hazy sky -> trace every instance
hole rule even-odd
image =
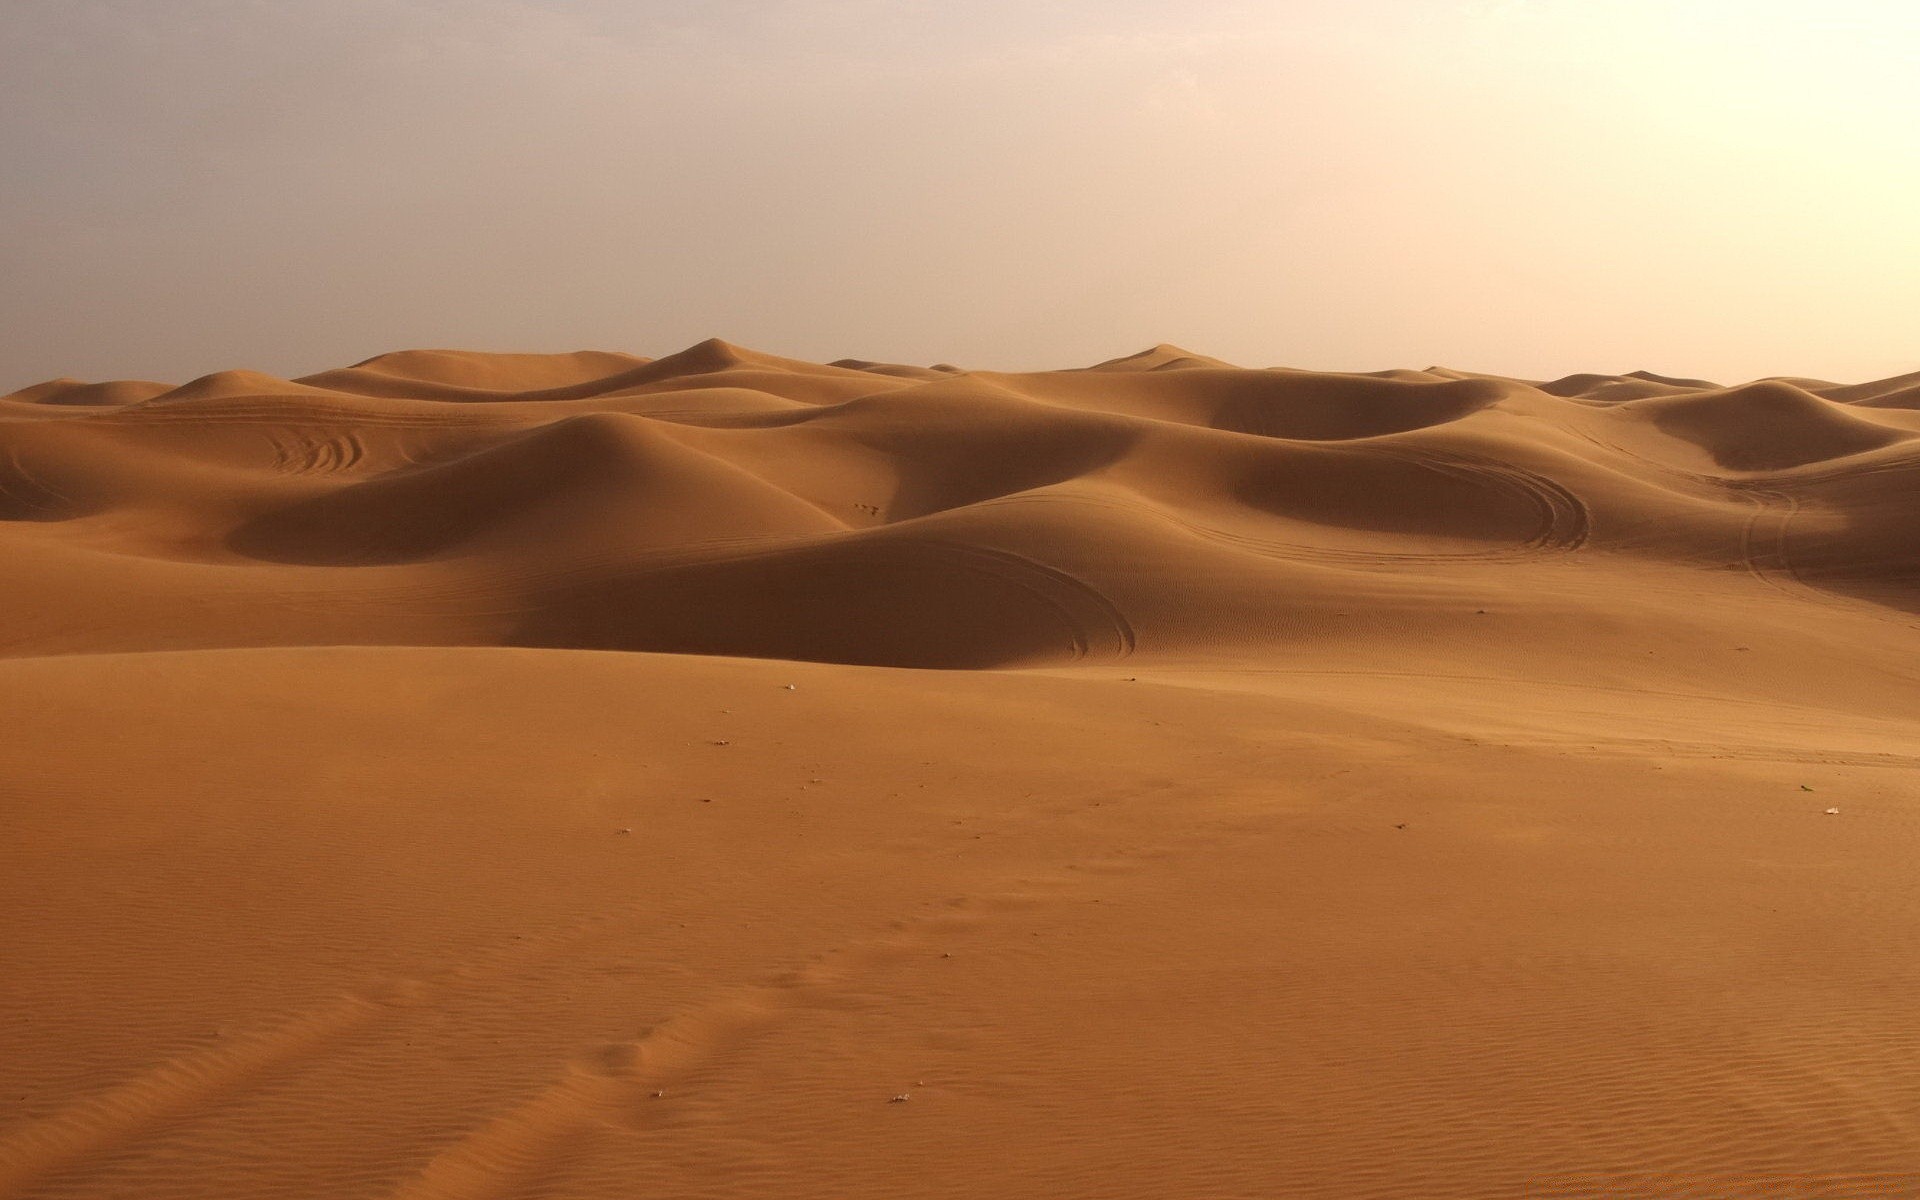
[[[1861,380],[1920,368],[1920,4],[1912,0],[1178,0],[0,0],[0,391],[54,375],[180,379],[231,366],[294,375],[408,346],[665,353],[712,335],[783,354],[1015,368],[1080,365],[1166,340],[1245,364],[1365,369],[1435,364],[1536,376],[1639,368],[1728,379],[1782,372]]]

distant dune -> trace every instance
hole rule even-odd
[[[785,359],[712,340],[666,357],[406,351],[291,381],[235,370],[183,383],[49,381],[0,402],[0,1197],[1461,1197],[1887,1197],[1920,1194],[1915,857],[1920,817],[1920,375],[1852,385],[1786,377],[1728,385],[1643,371],[1532,382],[1437,368],[1353,374],[1242,368],[1167,345],[1081,369],[1027,373]]]
[[[1920,512],[1853,501],[1859,479],[1920,469],[1920,420],[1876,390],[1773,380],[1731,388],[1646,374],[1572,377],[1543,385],[1438,371],[1358,375],[1239,369],[1165,345],[1085,370],[1014,375],[795,362],[712,341],[657,361],[602,353],[544,356],[411,351],[289,382],[238,370],[180,385],[48,383],[1,400],[7,451],[0,473],[8,545],[23,571],[0,600],[14,653],[339,644],[509,645],[754,656],[907,667],[1005,667],[1117,658],[1261,655],[1321,633],[1334,614],[1382,606],[1430,621],[1480,607],[1488,591],[1528,593],[1590,566],[1672,580],[1731,570],[1837,604],[1856,594],[1902,609],[1920,606],[1910,559],[1887,551],[1920,537]]]

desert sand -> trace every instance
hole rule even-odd
[[[1855,386],[1784,377],[1734,386],[1643,373],[1530,382],[1437,369],[1351,374],[1240,368],[1167,346],[1086,369],[1019,374],[784,359],[713,341],[667,357],[400,352],[294,381],[232,371],[185,383],[52,381],[0,401],[0,1196],[38,1198],[993,1197],[1870,1199],[1920,1195],[1920,375]]]

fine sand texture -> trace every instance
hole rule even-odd
[[[405,351],[294,381],[235,371],[185,383],[51,381],[0,400],[0,1195],[25,1198],[492,1200],[1235,1197],[1250,1200],[1894,1200],[1920,1191],[1920,375],[1852,386],[1788,377],[1731,386],[1642,372],[1532,382],[1435,368],[1352,375],[1238,367],[1166,346],[1085,369],[1017,374],[780,358],[712,341],[664,358]]]

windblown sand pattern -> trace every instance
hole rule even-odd
[[[405,352],[294,381],[232,371],[185,384],[48,382],[0,402],[0,1197],[745,1197],[1880,1198],[1920,1195],[1920,789],[1920,375],[1857,386],[1778,378],[1733,387],[1642,373],[1530,382],[1436,369],[1357,375],[1242,369],[1166,346],[1083,370],[1014,374],[786,360],[711,341],[666,358]]]

